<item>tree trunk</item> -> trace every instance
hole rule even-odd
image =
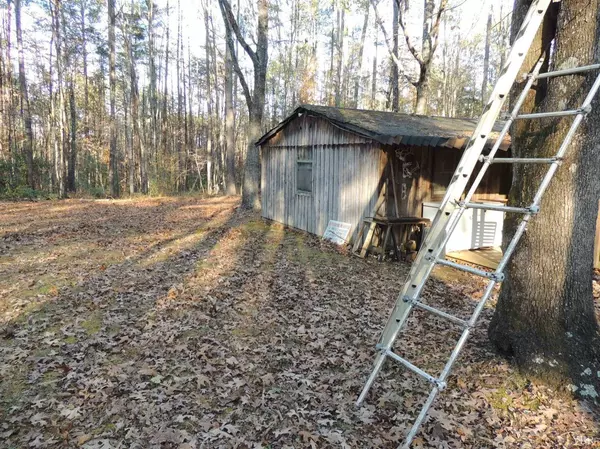
[[[483,76],[481,92],[481,104],[483,108],[486,104],[487,98],[487,87],[489,72],[490,49],[491,41],[492,17],[492,9],[490,6],[490,10],[488,16],[486,30],[486,34],[484,54],[483,69]]]
[[[429,67],[421,67],[420,77],[416,87],[416,95],[415,114],[420,115],[426,115],[427,109],[428,96],[430,76],[429,75]]]
[[[543,199],[540,214],[531,221],[507,269],[507,274],[489,330],[489,337],[501,351],[512,356],[520,368],[554,384],[571,385],[583,396],[600,392],[600,379],[595,375],[600,369],[600,345],[592,295],[593,245],[600,193],[600,180],[597,169],[600,158],[600,111],[597,100],[592,104],[595,108],[587,117],[573,139],[565,159]],[[600,21],[598,0],[573,0],[555,4],[525,61],[525,67],[528,71],[554,38],[552,69],[597,63],[600,52]],[[556,77],[548,81],[542,80],[528,98],[521,111],[525,113],[533,110],[552,111],[579,108],[597,73],[587,76]],[[553,157],[571,124],[572,118],[521,123],[512,130],[514,157]],[[532,164],[515,168],[509,202],[514,205],[529,204],[547,168]],[[516,4],[512,36],[522,21],[530,1],[520,0]],[[514,232],[518,217],[505,219],[505,245]]]
[[[234,122],[235,116],[233,104],[233,64],[230,46],[227,44],[225,55],[225,124],[226,146],[226,194],[233,195],[237,193],[235,178],[235,145]],[[230,28],[226,26],[226,38],[228,41],[232,39]]]
[[[55,174],[57,191],[59,198],[64,198],[66,193],[66,186],[65,167],[66,163],[65,154],[65,130],[66,126],[64,92],[63,63],[63,45],[61,31],[61,5],[60,0],[53,0],[52,16],[54,37],[56,50],[57,88],[57,100],[58,104],[54,111],[58,111],[58,128],[57,132],[58,138],[54,146],[54,156]]]
[[[336,49],[337,58],[335,88],[335,106],[340,107],[342,103],[342,96],[341,92],[343,75],[343,58],[344,60],[343,52],[345,29],[345,6],[341,0],[338,0],[337,9],[337,26]]]
[[[247,83],[237,61],[237,56],[231,47],[235,70],[243,88],[249,113],[248,136],[248,145],[245,160],[245,170],[243,182],[242,205],[246,208],[260,209],[259,187],[260,179],[260,159],[259,150],[255,143],[262,133],[262,122],[265,102],[267,66],[268,62],[268,0],[257,0],[258,20],[256,42],[256,51],[252,50],[244,38],[234,17],[228,0],[219,0],[220,5],[225,25],[234,31],[238,41],[252,60],[254,71],[254,90],[251,94]],[[231,41],[227,43],[231,46]]]
[[[154,0],[146,0],[147,10],[148,47],[148,67],[150,83],[149,90],[149,98],[151,121],[152,144],[151,148],[155,153],[157,149],[157,122],[158,118],[157,87],[157,77],[155,61],[154,48]],[[146,170],[145,169],[146,176],[142,180],[142,193],[148,193],[149,187],[147,171],[147,163],[144,162]]]
[[[206,100],[208,119],[208,127],[206,133],[206,162],[207,184],[207,190],[209,194],[214,193],[213,180],[213,154],[214,132],[213,121],[212,98],[212,80],[211,57],[210,45],[211,45],[209,21],[209,13],[206,8],[204,12],[205,30],[205,51],[206,73]]]
[[[358,72],[355,76],[354,88],[353,97],[353,106],[358,109],[359,103],[359,90],[360,84],[362,77],[363,63],[364,45],[366,37],[368,26],[369,19],[370,3],[366,1],[365,9],[363,26],[361,32],[361,37],[358,54]]]
[[[393,58],[391,58],[391,110],[394,112],[399,112],[399,70],[398,66]],[[398,49],[399,23],[399,9],[398,0],[392,0],[393,6],[393,18],[392,25],[393,29],[392,36],[393,54],[397,60],[399,54]]]
[[[117,139],[116,128],[116,90],[115,33],[115,0],[108,0],[108,20],[109,24],[108,31],[109,61],[110,108],[110,137],[109,160],[109,175],[111,187],[111,193],[113,197],[118,197],[120,188],[119,180],[118,167]]]
[[[260,137],[265,101],[266,79],[268,60],[268,0],[257,0],[258,14],[257,38],[256,55],[257,59],[254,69],[254,88],[252,105],[253,107],[249,118],[248,135],[248,148],[246,158],[242,203],[246,208],[260,209],[259,187],[260,183],[260,160],[259,149],[255,144]]]
[[[165,155],[167,152],[167,114],[168,92],[168,77],[169,55],[169,25],[166,28],[166,39],[165,62],[164,85],[162,112],[161,122],[161,143],[162,149]],[[166,8],[167,14],[167,23],[169,23],[169,1],[167,0]]]
[[[83,113],[84,135],[86,139],[89,139],[90,133],[89,121],[88,117],[89,111],[89,87],[88,78],[87,45],[87,35],[85,15],[85,2],[82,2],[80,8],[81,31],[82,37],[82,58],[83,66],[84,88],[84,107]]]
[[[376,98],[377,76],[377,39],[375,45],[375,53],[373,59],[372,71],[371,84],[371,91],[370,108],[375,110],[376,104]]]
[[[35,189],[34,169],[33,160],[33,140],[32,123],[27,85],[25,73],[25,67],[23,45],[21,22],[21,0],[15,0],[15,22],[17,39],[18,53],[19,76],[20,96],[20,110],[21,118],[23,122],[25,130],[25,138],[23,144],[23,154],[24,152],[27,168],[27,183],[33,189]]]
[[[77,161],[77,120],[75,98],[75,92],[74,81],[71,76],[69,84],[69,102],[70,124],[69,128],[70,134],[69,163],[68,161],[67,191],[71,192],[76,192],[76,177],[77,169],[76,171]]]
[[[178,192],[184,192],[186,185],[185,158],[182,132],[183,124],[182,84],[185,82],[182,78],[181,73],[182,73],[181,64],[182,55],[181,46],[182,42],[181,33],[181,13],[180,0],[177,0],[177,11],[178,15],[177,22],[176,59],[176,73],[177,95],[177,128],[176,137],[178,169],[177,170],[177,181],[176,186]]]

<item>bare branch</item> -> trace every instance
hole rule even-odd
[[[246,101],[248,109],[251,110],[253,105],[252,96],[244,75],[240,67],[232,36],[232,32],[230,24],[226,17],[227,13],[221,0],[219,0],[219,5],[221,10],[226,32],[226,43],[230,51],[234,70],[238,76]],[[231,9],[229,11],[232,15]]]
[[[411,80],[409,76],[402,70],[402,66],[401,62],[398,58],[394,53],[389,41],[386,29],[380,17],[377,9],[377,5],[374,0],[370,0],[372,6],[374,10],[375,14],[376,21],[380,28],[384,36],[384,41],[385,41],[388,52],[394,63],[397,66],[399,74],[400,74],[405,78],[408,83],[416,87],[417,86],[417,82]]]
[[[406,28],[404,21],[402,9],[402,0],[395,0],[398,5],[398,9],[399,23],[404,35],[407,46],[409,50],[420,66],[424,66],[425,62],[421,54],[417,49],[413,43],[411,38]]]
[[[257,60],[257,55],[252,49],[246,41],[243,36],[233,13],[231,6],[227,0],[219,0],[219,2],[226,27],[229,23],[230,28],[235,34],[237,39],[243,48],[252,60],[256,66]]]
[[[431,45],[431,50],[428,56],[428,62],[430,62],[437,48],[439,40],[439,28],[441,20],[441,17],[447,9],[448,0],[442,0],[439,7],[435,22],[429,35],[429,40],[433,35],[433,42]]]

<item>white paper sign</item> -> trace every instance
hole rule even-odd
[[[330,220],[323,236],[323,238],[328,240],[336,244],[341,245],[345,243],[347,239],[352,226],[348,223],[341,222],[333,220]]]

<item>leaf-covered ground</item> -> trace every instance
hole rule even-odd
[[[160,198],[116,201],[75,200],[32,203],[0,203],[0,447],[169,448],[348,448],[397,447],[429,387],[389,361],[362,408],[354,408],[355,400],[371,368],[375,344],[409,266],[358,259],[313,237],[261,220],[257,214],[239,212],[237,198]],[[485,329],[492,312],[488,309],[464,352],[445,392],[440,396],[413,447],[600,448],[599,419],[592,406],[524,379],[491,350]],[[415,314],[409,325],[406,343],[395,349],[436,375],[448,355],[458,331],[434,319]],[[429,302],[466,317],[482,284],[476,279],[440,269],[429,283],[426,296]]]

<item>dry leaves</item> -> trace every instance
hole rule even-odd
[[[0,204],[0,439],[2,447],[165,448],[343,448],[398,447],[416,414],[429,386],[389,362],[362,408],[353,404],[371,368],[376,341],[407,270],[407,265],[358,260],[314,237],[265,222],[252,213],[238,212],[236,198],[164,198],[115,201],[79,201]],[[523,447],[598,447],[598,419],[580,403],[523,379],[491,351],[484,330],[492,311],[487,309],[445,392],[439,398],[414,447],[448,448]],[[421,367],[436,374],[444,363],[458,331],[416,312],[410,321],[409,338],[395,349]],[[423,296],[432,304],[466,317],[475,305],[469,297],[479,291],[478,281],[470,277],[457,279],[448,271],[439,271]]]

